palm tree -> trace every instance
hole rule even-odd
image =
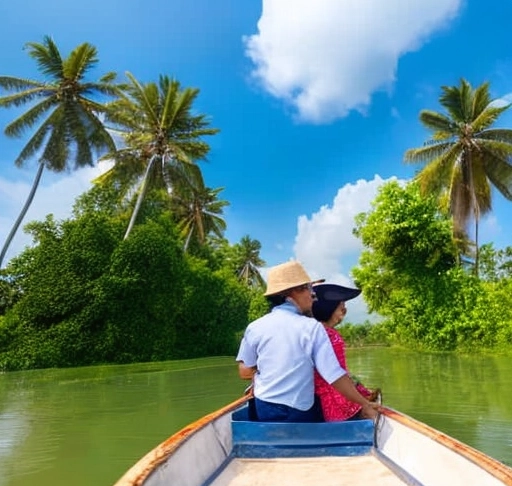
[[[97,51],[95,47],[88,43],[79,44],[64,60],[52,39],[46,35],[41,43],[26,43],[29,56],[35,60],[45,80],[40,81],[9,76],[0,76],[0,87],[14,93],[0,97],[0,107],[7,108],[30,104],[29,109],[5,127],[5,134],[10,137],[21,137],[25,131],[36,127],[35,132],[15,160],[15,165],[21,167],[36,155],[38,159],[38,169],[29,195],[0,253],[0,266],[11,242],[30,206],[40,181],[44,168],[58,173],[68,169],[72,159],[74,169],[95,164],[94,154],[115,150],[115,144],[98,116],[105,111],[104,105],[92,99],[92,95],[114,95],[116,91],[113,83],[116,73],[108,73],[97,82],[84,81],[85,76],[98,62]]]
[[[423,193],[433,193],[437,195],[441,203],[452,215],[454,226],[454,234],[457,239],[463,240],[468,222],[473,218],[475,223],[475,272],[478,276],[478,225],[480,218],[492,209],[492,199],[491,190],[493,185],[507,200],[512,200],[512,129],[490,128],[510,105],[491,100],[488,83],[483,83],[475,89],[463,78],[458,86],[442,87],[442,93],[439,100],[446,113],[441,113],[429,110],[421,110],[420,121],[432,132],[432,137],[423,147],[408,150],[405,154],[405,162],[425,163],[424,168],[416,175]]]
[[[195,169],[193,177],[184,177],[185,180],[179,182],[173,192],[172,197],[179,229],[185,240],[184,249],[186,252],[192,239],[201,245],[205,244],[207,236],[211,234],[221,239],[226,228],[226,224],[222,216],[223,212],[223,208],[229,205],[228,201],[218,199],[218,195],[225,188],[219,188],[213,189],[205,186],[201,173],[196,165],[191,168]]]
[[[240,242],[234,245],[237,257],[237,274],[239,279],[247,285],[254,288],[260,287],[264,287],[265,283],[257,267],[265,266],[265,262],[259,255],[261,248],[261,243],[257,240],[253,240],[247,235],[241,238]]]
[[[127,239],[135,223],[141,204],[148,189],[166,189],[168,193],[172,194],[174,181],[185,165],[194,165],[197,160],[205,159],[210,147],[200,137],[215,134],[219,131],[208,126],[209,122],[204,115],[192,114],[192,106],[200,90],[189,88],[181,89],[180,83],[165,76],[160,76],[158,84],[152,82],[145,84],[139,83],[131,73],[126,73],[129,81],[123,88],[118,99],[109,104],[107,119],[115,125],[124,140],[124,147],[104,157],[113,157],[114,164],[113,168],[95,181],[104,184],[113,183],[119,188],[123,196],[128,196],[140,182],[137,200],[125,235]]]

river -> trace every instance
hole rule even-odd
[[[239,379],[233,358],[228,357],[118,366],[103,366],[68,369],[27,371],[0,374],[0,486],[110,486],[139,458],[178,429],[240,396],[246,384]],[[383,390],[384,403],[451,435],[512,466],[512,358],[481,356],[464,357],[447,354],[420,354],[388,348],[366,348],[348,350],[349,368],[368,386],[380,386]]]

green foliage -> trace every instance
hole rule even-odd
[[[369,213],[358,215],[355,233],[361,238],[365,248],[361,255],[358,267],[352,271],[370,309],[377,312],[386,319],[378,327],[393,342],[409,347],[440,351],[480,349],[508,346],[512,332],[512,304],[511,279],[508,273],[510,250],[495,252],[490,248],[485,249],[485,265],[488,281],[481,280],[456,265],[455,245],[451,236],[451,221],[438,211],[434,199],[421,197],[416,183],[401,187],[394,181],[382,187]]]
[[[4,278],[3,275],[5,272],[0,270],[0,316],[4,314],[8,308],[12,307],[16,302],[20,296],[19,290],[15,284],[12,279]]]
[[[209,245],[213,250],[208,258],[210,265],[214,268],[224,268],[229,270],[241,282],[246,286],[260,292],[265,287],[265,283],[258,269],[265,265],[265,261],[260,258],[261,243],[257,240],[251,239],[247,234],[241,238],[240,242],[230,245],[226,239],[222,238],[210,238]]]
[[[347,346],[352,347],[371,345],[387,345],[389,342],[389,337],[387,332],[383,323],[373,323],[366,321],[362,324],[353,324],[349,322],[345,322],[338,326],[336,328],[342,336]]]
[[[105,362],[124,362],[162,360],[168,358],[172,353],[175,337],[174,320],[180,305],[179,282],[183,280],[186,269],[179,243],[170,226],[163,221],[157,223],[151,221],[137,227],[132,234],[132,238],[125,240],[116,247],[111,256],[109,271],[103,275],[101,283],[97,288],[96,300],[101,312],[103,322],[101,332],[103,337],[99,343],[99,358]]]
[[[395,315],[396,305],[402,298],[401,294],[413,283],[429,277],[435,278],[450,269],[455,264],[455,251],[449,219],[438,212],[435,200],[421,197],[417,184],[412,183],[402,188],[395,180],[381,187],[370,212],[358,215],[354,232],[361,239],[365,249],[361,254],[358,266],[352,271],[357,283],[363,290],[365,299],[371,311],[375,311],[384,316]]]
[[[199,357],[228,354],[235,354],[238,346],[237,333],[247,325],[250,296],[246,289],[228,272],[223,270],[211,271],[203,261],[189,256],[190,272],[179,288],[179,295],[182,302],[181,310],[176,320],[177,341],[173,358]]]
[[[264,297],[262,290],[251,290],[251,298],[248,316],[248,321],[251,322],[259,318],[268,313],[270,309],[270,305],[266,297]]]
[[[480,276],[482,279],[495,282],[507,278],[512,278],[512,247],[507,247],[500,250],[495,250],[492,243],[488,243],[480,248]]]
[[[238,343],[236,334],[247,325],[252,295],[228,269],[212,270],[204,261],[184,254],[178,232],[168,212],[147,220],[135,228],[129,239],[122,240],[125,219],[93,211],[86,208],[78,218],[57,223],[49,216],[45,221],[31,223],[28,228],[37,244],[12,261],[6,271],[10,280],[21,290],[19,300],[9,307],[0,325],[0,369],[23,369],[43,367],[72,366],[101,363],[125,363],[218,355],[235,354]]]

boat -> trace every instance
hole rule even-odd
[[[333,486],[391,486],[400,485],[423,486],[485,486],[512,485],[512,468],[463,443],[431,427],[389,407],[383,406],[376,421],[366,419],[318,423],[265,423],[250,420],[250,396],[244,396],[224,407],[201,418],[176,433],[152,450],[132,467],[116,482],[115,486]]]

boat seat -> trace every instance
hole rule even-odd
[[[339,422],[305,423],[256,422],[249,419],[249,408],[245,406],[232,414],[232,432],[233,448],[232,452],[235,457],[253,458],[276,457],[350,456],[369,454],[374,444],[374,421],[365,419],[357,419]]]

